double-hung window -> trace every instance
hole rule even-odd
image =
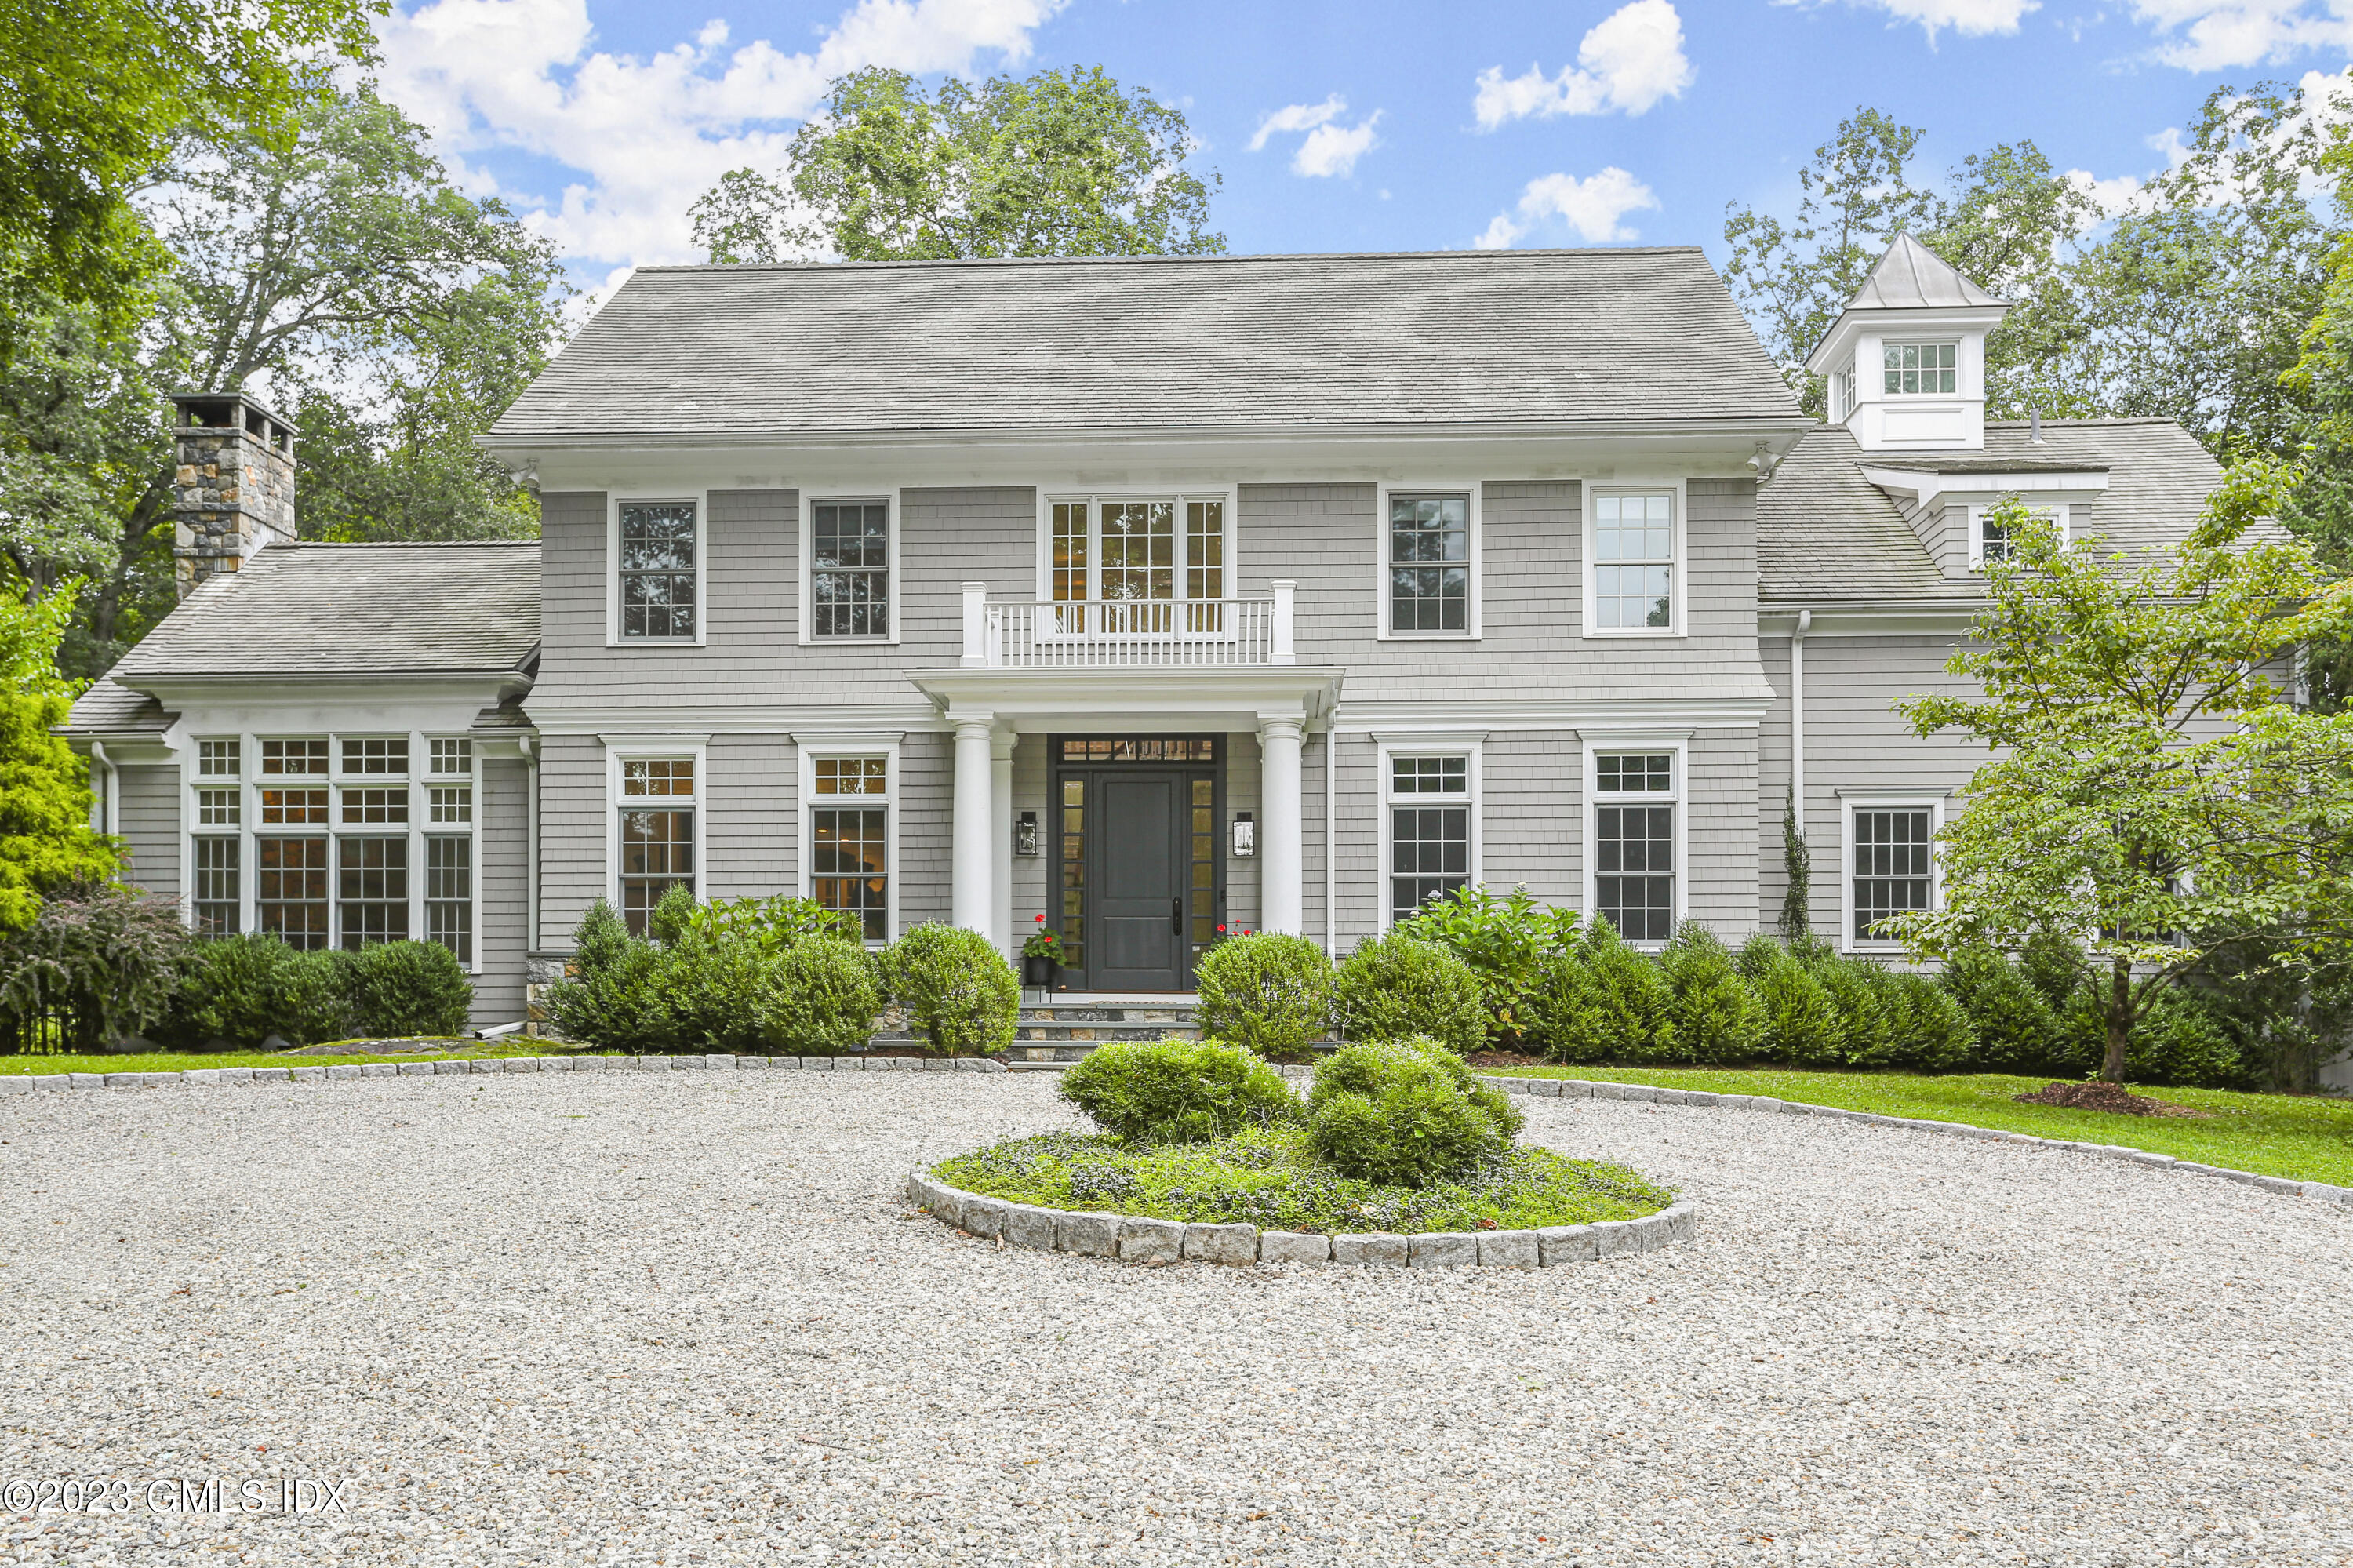
[[[622,641],[692,641],[699,636],[699,505],[693,502],[624,502],[617,506],[618,632]]]
[[[892,595],[890,503],[884,501],[814,500],[809,506],[809,628],[812,638],[887,638],[891,635]]]
[[[404,737],[343,737],[341,741],[342,763],[336,850],[336,890],[341,946],[348,951],[410,938],[410,788],[405,780],[409,769],[409,741]]]
[[[1933,850],[1939,810],[1934,801],[1850,800],[1847,803],[1848,916],[1845,934],[1849,944],[1887,944],[1894,939],[1879,926],[1890,915],[1935,907],[1936,891]]]
[[[810,896],[821,906],[854,917],[868,941],[880,942],[890,938],[890,816],[894,758],[885,755],[814,756],[808,760]]]
[[[628,758],[619,762],[618,842],[618,887],[623,918],[633,934],[645,935],[653,908],[671,887],[683,887],[691,895],[695,889],[697,779],[697,759],[691,757]]]
[[[1957,345],[1952,343],[1886,343],[1883,344],[1883,393],[1893,396],[1953,395],[1957,389]]]
[[[1477,824],[1474,758],[1469,752],[1392,752],[1386,755],[1385,780],[1388,874],[1388,916],[1392,922],[1409,917],[1426,904],[1466,885],[1476,878]]]
[[[1593,757],[1593,910],[1629,942],[1663,942],[1672,936],[1676,913],[1677,758],[1672,752],[1597,752]]]
[[[234,739],[198,742],[198,783],[195,790],[196,831],[191,841],[191,909],[195,931],[201,936],[231,936],[240,932],[242,922],[242,851],[243,800],[241,743]]]
[[[1387,491],[1387,630],[1393,635],[1466,635],[1472,630],[1472,517],[1470,493],[1421,493]]]
[[[322,949],[330,945],[331,791],[326,784],[331,747],[325,738],[281,739],[261,739],[258,833],[255,840],[255,907],[257,927],[302,949]]]
[[[1677,630],[1677,494],[1672,491],[1596,492],[1592,501],[1589,627],[1600,632],[1671,632]]]
[[[472,964],[473,906],[473,752],[470,737],[435,738],[427,741],[427,780],[425,789],[424,899],[425,938],[446,946],[462,964]]]
[[[1178,496],[1137,498],[1058,498],[1048,502],[1046,589],[1055,606],[1053,627],[1061,635],[1157,636],[1223,636],[1229,630],[1224,602],[1228,587],[1229,507],[1225,498]]]

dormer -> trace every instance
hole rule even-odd
[[[1985,338],[2011,305],[1980,288],[1907,234],[1899,234],[1804,366],[1829,381],[1829,420],[1847,428],[1863,450],[1982,450],[1984,447]]]
[[[2007,556],[2011,544],[1999,521],[1988,522],[1988,511],[2013,497],[2055,529],[2062,542],[2084,536],[2087,512],[2109,486],[2107,465],[2016,456],[1936,460],[1891,456],[1860,464],[1862,474],[1894,500],[1945,577],[1964,577]]]

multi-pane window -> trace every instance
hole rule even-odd
[[[812,505],[811,557],[812,635],[825,637],[886,637],[890,631],[889,522],[887,503],[878,502],[822,502]]]
[[[324,825],[329,822],[329,791],[325,789],[281,789],[263,788],[260,791],[260,821],[265,826]]]
[[[1932,810],[1927,807],[1858,808],[1852,812],[1852,938],[1866,941],[1891,939],[1874,929],[1876,923],[1894,913],[1930,908],[1933,890],[1931,863]]]
[[[1103,503],[1100,508],[1099,536],[1101,550],[1097,597],[1105,602],[1166,601],[1176,598],[1175,546],[1175,506],[1167,502]],[[1112,630],[1159,630],[1147,620],[1134,621],[1124,617]]]
[[[434,825],[469,824],[472,820],[472,790],[470,786],[434,786],[427,789],[427,821]]]
[[[241,898],[240,872],[240,839],[229,836],[198,836],[192,841],[192,909],[195,929],[199,935],[212,937],[237,935],[240,928]]]
[[[1596,626],[1607,630],[1672,629],[1674,558],[1673,496],[1667,493],[1597,494],[1594,501],[1594,603]]]
[[[889,938],[888,798],[890,782],[888,757],[812,758],[811,896],[823,906],[856,916],[868,940],[880,941]],[[859,797],[857,805],[834,804],[844,797]]]
[[[631,758],[620,764],[622,800],[619,809],[619,888],[624,919],[633,933],[645,934],[652,909],[673,885],[694,890],[694,840],[695,761],[690,758]]]
[[[1391,495],[1389,526],[1389,620],[1392,632],[1467,632],[1469,628],[1470,578],[1469,498],[1463,495],[1427,496]]]
[[[1978,564],[1984,566],[2012,559],[2018,545],[2017,529],[2013,522],[2007,520],[2011,514],[1997,516],[1995,507],[1973,509]],[[2056,507],[2036,506],[2026,509],[2033,524],[2048,528],[2059,525],[2062,514]]]
[[[1889,343],[1883,344],[1883,390],[1890,395],[1949,395],[1957,392],[1956,344],[1949,343]]]
[[[265,776],[325,776],[329,770],[329,742],[321,739],[266,739],[261,742],[261,773]]]
[[[1228,587],[1225,545],[1228,511],[1225,501],[1179,497],[1168,499],[1053,502],[1050,505],[1050,594],[1060,605],[1101,604],[1101,609],[1059,610],[1056,625],[1064,633],[1101,632],[1115,634],[1222,633],[1228,629],[1219,607]]]
[[[329,937],[329,841],[324,838],[269,836],[256,839],[256,910],[258,929],[281,937],[290,946],[310,950],[327,948]]]
[[[354,951],[379,943],[406,939],[409,935],[408,839],[405,836],[348,836],[338,839],[338,901],[343,948]]]
[[[428,771],[435,776],[470,776],[472,766],[471,742],[470,738],[434,738],[428,741]]]
[[[470,965],[472,959],[472,841],[464,835],[437,835],[426,837],[425,938],[447,947],[461,964]]]
[[[406,823],[409,819],[409,795],[406,787],[378,788],[346,788],[342,790],[342,822],[353,825]]]
[[[693,639],[697,633],[697,506],[691,503],[625,503],[618,507],[620,625],[624,639]]]
[[[1673,769],[1672,754],[1609,754],[1595,757],[1595,910],[1630,941],[1664,941],[1672,935],[1675,900],[1675,803],[1655,798],[1672,795]]]
[[[1224,598],[1223,546],[1225,531],[1224,503],[1218,501],[1191,501],[1187,503],[1187,571],[1186,598],[1198,600],[1216,600]]]
[[[236,788],[199,788],[195,792],[198,826],[207,827],[235,827],[241,823],[241,790]]]
[[[407,737],[379,737],[375,738],[346,738],[342,741],[343,774],[349,775],[406,776],[408,772],[409,745]]]
[[[1388,781],[1390,918],[1406,919],[1427,902],[1466,885],[1472,876],[1472,814],[1469,758],[1463,755],[1392,756]]]
[[[235,779],[241,775],[241,742],[233,739],[199,741],[198,746],[198,772],[201,777]]]

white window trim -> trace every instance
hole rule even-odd
[[[1600,482],[1588,482],[1582,485],[1583,551],[1581,631],[1584,639],[1637,639],[1682,638],[1688,635],[1686,606],[1690,561],[1687,541],[1688,481],[1683,478],[1640,480],[1631,478]],[[1598,565],[1596,560],[1597,502],[1600,494],[1671,493],[1672,500],[1670,626],[1663,628],[1602,628],[1597,625]]]
[[[1985,568],[1984,542],[1981,524],[1984,514],[2000,502],[1971,503],[1967,508],[1967,539],[1969,570],[1980,571]],[[2063,546],[2071,540],[2070,506],[2064,503],[2038,502],[2021,499],[2021,503],[2031,512],[2048,512],[2054,524],[2058,540]]]
[[[607,493],[607,529],[604,570],[607,604],[607,646],[633,649],[700,648],[706,644],[709,628],[707,602],[712,563],[710,547],[711,529],[708,489]],[[692,639],[654,638],[626,639],[622,636],[621,577],[619,563],[619,512],[624,503],[690,503],[696,507],[695,635]]]
[[[629,800],[622,792],[622,767],[627,761],[672,759],[691,756],[695,765],[695,791],[682,803],[676,796],[658,798],[672,808],[683,803],[692,809],[695,897],[707,901],[710,872],[706,849],[711,787],[707,758],[708,736],[600,736],[606,748],[607,784],[606,898],[617,913],[622,913],[619,820]],[[658,802],[639,809],[665,809]]]
[[[1662,796],[1654,791],[1612,793],[1607,803],[1669,804],[1674,808],[1673,869],[1669,929],[1671,934],[1688,916],[1689,836],[1688,773],[1689,732],[1650,732],[1591,729],[1582,732],[1582,916],[1588,921],[1598,917],[1598,809],[1604,803],[1597,789],[1599,755],[1667,753],[1671,756],[1671,789]],[[1628,943],[1639,950],[1658,952],[1665,943],[1647,940]]]
[[[1239,599],[1241,566],[1239,550],[1238,486],[1230,485],[1101,488],[1082,484],[1037,485],[1036,543],[1033,599],[1040,604],[1052,601],[1052,506],[1057,503],[1087,502],[1092,509],[1102,503],[1170,501],[1177,506],[1176,546],[1180,557],[1186,542],[1183,503],[1193,501],[1218,502],[1223,505],[1223,600]],[[1098,514],[1091,510],[1087,601],[1096,602],[1102,566]],[[1187,566],[1178,558],[1175,568],[1179,593],[1174,602],[1188,602],[1185,594]]]
[[[1965,334],[1931,332],[1924,334],[1899,335],[1883,334],[1876,341],[1872,387],[1876,399],[1882,402],[1935,398],[1954,399],[1969,397],[1968,340]],[[1890,346],[1952,346],[1955,350],[1956,390],[1908,393],[1885,389],[1884,351]]]
[[[797,537],[798,595],[798,642],[803,645],[894,645],[902,641],[902,521],[903,489],[898,486],[860,489],[803,490],[800,494]],[[814,630],[814,510],[818,503],[881,502],[886,507],[886,542],[890,629],[887,635],[815,635]]]
[[[1930,815],[1930,910],[1942,909],[1944,895],[1941,856],[1937,850],[1937,840],[1944,824],[1947,793],[1919,789],[1842,789],[1835,791],[1840,800],[1841,849],[1838,871],[1839,950],[1851,952],[1894,953],[1902,951],[1901,943],[1881,939],[1859,940],[1852,935],[1854,906],[1853,882],[1854,820],[1857,810],[1926,809]]]
[[[900,850],[901,814],[899,801],[902,782],[900,740],[879,740],[850,737],[820,739],[795,737],[799,757],[798,896],[814,898],[814,812],[822,806],[880,805],[885,811],[886,943],[901,935],[900,906],[903,870]],[[886,761],[886,790],[881,796],[829,796],[820,802],[815,791],[815,763],[820,759],[882,757]],[[877,949],[884,944],[869,940],[867,947]]]
[[[1483,637],[1482,618],[1482,481],[1458,479],[1413,483],[1383,482],[1377,487],[1375,546],[1375,632],[1377,641],[1479,641]],[[1459,493],[1468,494],[1467,545],[1469,577],[1466,631],[1394,631],[1390,599],[1391,497]]]
[[[1377,929],[1386,933],[1395,926],[1391,881],[1394,842],[1392,808],[1399,804],[1461,803],[1469,808],[1467,886],[1483,886],[1483,733],[1434,732],[1376,734],[1379,860],[1377,866]],[[1393,758],[1401,757],[1466,757],[1467,795],[1461,797],[1418,794],[1404,797],[1394,793]]]

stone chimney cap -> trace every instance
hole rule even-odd
[[[267,445],[291,453],[292,428],[271,409],[241,392],[210,393],[189,392],[170,395],[177,414],[174,422],[176,429],[236,429],[251,434]]]

